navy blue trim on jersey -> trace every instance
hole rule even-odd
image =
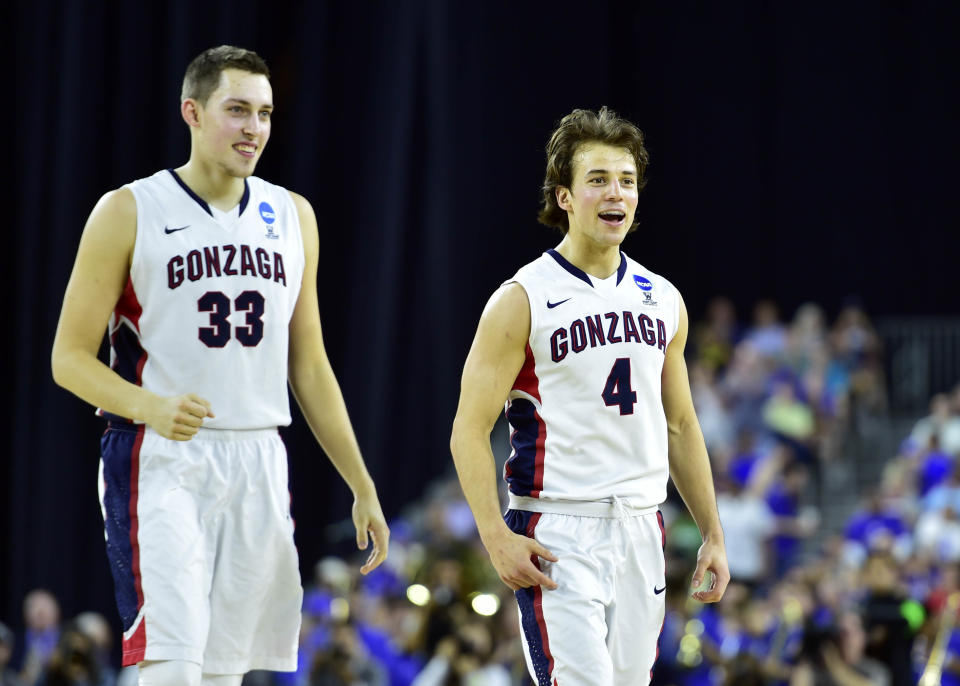
[[[191,189],[179,176],[172,168],[168,170],[173,177],[183,190],[196,202],[213,218],[213,214],[208,204]]]
[[[554,249],[550,249],[545,251],[564,269],[577,278],[582,280],[590,286],[593,287],[592,282],[587,274],[564,258],[561,254]]]
[[[144,350],[137,334],[131,327],[125,324],[120,324],[111,338],[111,342],[115,355],[115,359],[112,368],[121,378],[131,383],[139,385],[141,381],[138,374],[138,366],[144,354]]]
[[[510,439],[513,455],[507,460],[506,479],[510,493],[519,496],[529,496],[534,489],[536,470],[537,441],[539,437],[540,425],[536,417],[536,408],[532,402],[524,398],[515,398],[510,403],[506,411],[506,417],[513,430]]]
[[[592,287],[593,285],[589,275],[571,263],[558,252],[554,249],[550,249],[545,252],[555,259],[560,266],[577,278],[582,280]],[[620,252],[621,258],[620,263],[617,269],[617,285],[620,284],[627,270],[627,261],[623,251]]]
[[[124,632],[131,628],[139,612],[133,561],[133,552],[130,534],[131,528],[130,506],[131,498],[131,460],[140,431],[111,425],[101,438],[101,452],[103,464],[104,493],[103,501],[107,556],[114,582],[115,597]]]
[[[515,593],[521,617],[521,627],[524,634],[537,681],[537,686],[550,686],[550,661],[544,649],[543,640],[534,605],[536,587],[519,588]],[[509,509],[504,515],[504,519],[509,529],[518,535],[529,536],[528,529],[533,512]]]
[[[135,331],[125,323],[121,323],[111,337],[110,344],[115,356],[112,368],[120,377],[129,382],[141,386],[141,363],[146,354]],[[110,422],[123,423],[131,423],[129,419],[104,411],[100,413]]]
[[[246,179],[244,179],[244,192],[241,198],[239,205],[239,210],[238,215],[242,216],[244,211],[246,208],[250,198],[250,189]]]

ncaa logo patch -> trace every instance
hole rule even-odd
[[[261,202],[258,208],[261,217],[265,223],[270,224],[274,223],[276,216],[274,211],[270,204],[266,202]]]
[[[643,276],[633,275],[634,280],[637,286],[642,290],[646,292],[651,291],[653,287],[651,282]]]

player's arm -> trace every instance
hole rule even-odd
[[[501,580],[515,590],[537,584],[556,589],[556,584],[532,563],[531,556],[536,555],[552,561],[557,559],[534,539],[515,534],[506,526],[501,514],[495,475],[495,463],[490,444],[490,434],[512,386],[525,360],[525,348],[530,328],[530,314],[526,293],[519,284],[513,283],[502,287],[492,296],[483,313],[463,370],[460,398],[451,436],[451,450],[461,485],[475,518],[482,541]]]
[[[166,438],[189,441],[206,416],[213,416],[208,402],[191,393],[167,399],[125,380],[98,359],[97,354],[111,314],[127,282],[136,232],[136,202],[129,189],[120,189],[104,195],[94,208],[83,231],[74,267],[66,290],[51,357],[52,371],[55,382],[84,400],[112,414],[145,422]]]
[[[698,552],[697,565],[693,579],[694,589],[700,585],[707,569],[715,575],[714,588],[694,593],[694,597],[704,602],[715,602],[721,598],[730,578],[725,549],[724,537],[719,518],[710,464],[702,433],[695,413],[684,356],[684,349],[688,332],[688,318],[685,306],[681,297],[679,307],[679,320],[678,329],[666,352],[662,375],[662,399],[668,426],[668,444],[670,475],[699,528],[703,542]]]
[[[301,288],[290,324],[289,383],[306,420],[319,443],[354,495],[352,513],[359,549],[367,549],[368,533],[373,537],[374,547],[360,571],[365,574],[377,567],[387,556],[389,532],[378,498],[374,483],[366,468],[350,422],[344,400],[324,347],[316,287],[319,249],[317,222],[311,205],[301,196],[291,193],[299,215],[305,256],[305,265]]]

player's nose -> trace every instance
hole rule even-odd
[[[264,125],[257,114],[253,113],[247,120],[243,129],[245,134],[253,136],[258,136],[261,132]]]
[[[619,199],[622,195],[622,187],[618,179],[612,179],[607,186],[607,199]]]

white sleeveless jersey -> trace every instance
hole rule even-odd
[[[304,258],[298,213],[288,191],[253,176],[245,180],[245,192],[237,209],[227,214],[214,211],[170,169],[127,185],[136,199],[137,228],[129,280],[110,320],[111,367],[124,378],[165,397],[192,392],[210,401],[215,417],[204,420],[204,427],[223,429],[256,429],[290,424],[287,384],[288,328],[302,281]],[[108,415],[112,420],[130,421]]]
[[[520,269],[508,283],[517,282],[523,287],[529,300],[531,324],[525,362],[509,395],[505,411],[512,428],[512,452],[504,471],[511,495],[548,501],[608,501],[615,496],[639,507],[655,506],[665,499],[668,474],[667,430],[661,395],[661,375],[666,349],[676,332],[679,319],[679,296],[672,284],[621,253],[621,263],[616,273],[604,281],[588,275],[551,249],[536,260]]]

